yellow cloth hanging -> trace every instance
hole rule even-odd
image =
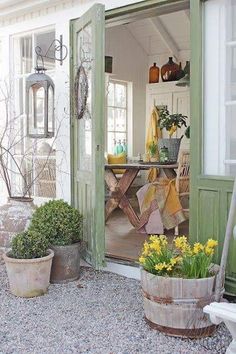
[[[158,126],[159,114],[158,110],[156,106],[155,105],[152,111],[148,127],[146,137],[146,144],[145,142],[146,149],[146,153],[150,152],[149,151],[149,147],[152,143],[153,142],[156,144],[158,144],[158,139],[162,137],[162,133],[160,128]],[[149,171],[148,176],[149,177],[147,177],[150,182],[152,182],[156,180],[158,174],[158,170],[155,168],[151,168]]]

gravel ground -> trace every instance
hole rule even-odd
[[[0,354],[7,354],[47,354],[78,353],[101,354],[131,354],[135,353],[146,354],[167,354],[214,353],[219,354],[223,353],[231,340],[229,333],[222,324],[213,337],[199,340],[186,340],[169,337],[149,328],[143,318],[142,300],[139,281],[130,279],[107,272],[98,272],[88,268],[82,268],[81,280],[64,285],[51,285],[48,294],[41,297],[30,299],[17,298],[9,293],[5,268],[0,264]]]

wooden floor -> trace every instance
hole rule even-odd
[[[128,261],[134,262],[138,260],[143,243],[148,237],[148,235],[139,232],[133,228],[126,216],[120,209],[116,209],[113,213],[109,218],[106,225],[106,256],[112,258]],[[179,225],[179,235],[188,235],[188,221],[187,221]],[[170,237],[171,240],[174,236],[174,230],[170,230],[165,232],[166,235]]]

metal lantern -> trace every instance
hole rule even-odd
[[[36,66],[34,74],[29,75],[26,80],[26,104],[27,126],[27,136],[35,138],[50,138],[54,136],[54,84],[51,78],[45,74],[44,58],[53,59],[51,60],[59,61],[61,66],[68,53],[67,47],[63,43],[63,38],[61,34],[59,39],[55,39],[53,40],[45,53],[43,53],[42,49],[39,45],[34,49],[37,56]],[[37,65],[39,60],[41,60],[42,66]],[[59,58],[57,57],[57,53],[59,53]],[[53,51],[53,55],[49,54]]]
[[[34,138],[50,138],[54,136],[54,84],[52,80],[49,76],[45,74],[45,68],[37,66],[34,74],[29,75],[26,80],[26,104],[27,126],[27,136]]]

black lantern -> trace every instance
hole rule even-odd
[[[45,74],[45,68],[37,66],[34,74],[29,75],[26,80],[26,104],[27,126],[27,136],[34,138],[50,138],[54,136],[54,84],[52,80],[49,76]]]
[[[42,50],[38,45],[35,49],[37,60],[35,72],[27,77],[26,82],[26,104],[27,126],[27,136],[34,138],[50,138],[54,136],[54,84],[52,80],[45,72],[44,62],[43,58],[49,58],[60,62],[61,66],[65,58],[67,57],[68,51],[67,47],[63,43],[63,39],[61,34],[59,41],[58,39],[53,40],[46,52],[42,54]],[[37,65],[40,58],[42,66]],[[53,56],[48,55],[53,51]],[[55,54],[59,52],[59,58]]]

